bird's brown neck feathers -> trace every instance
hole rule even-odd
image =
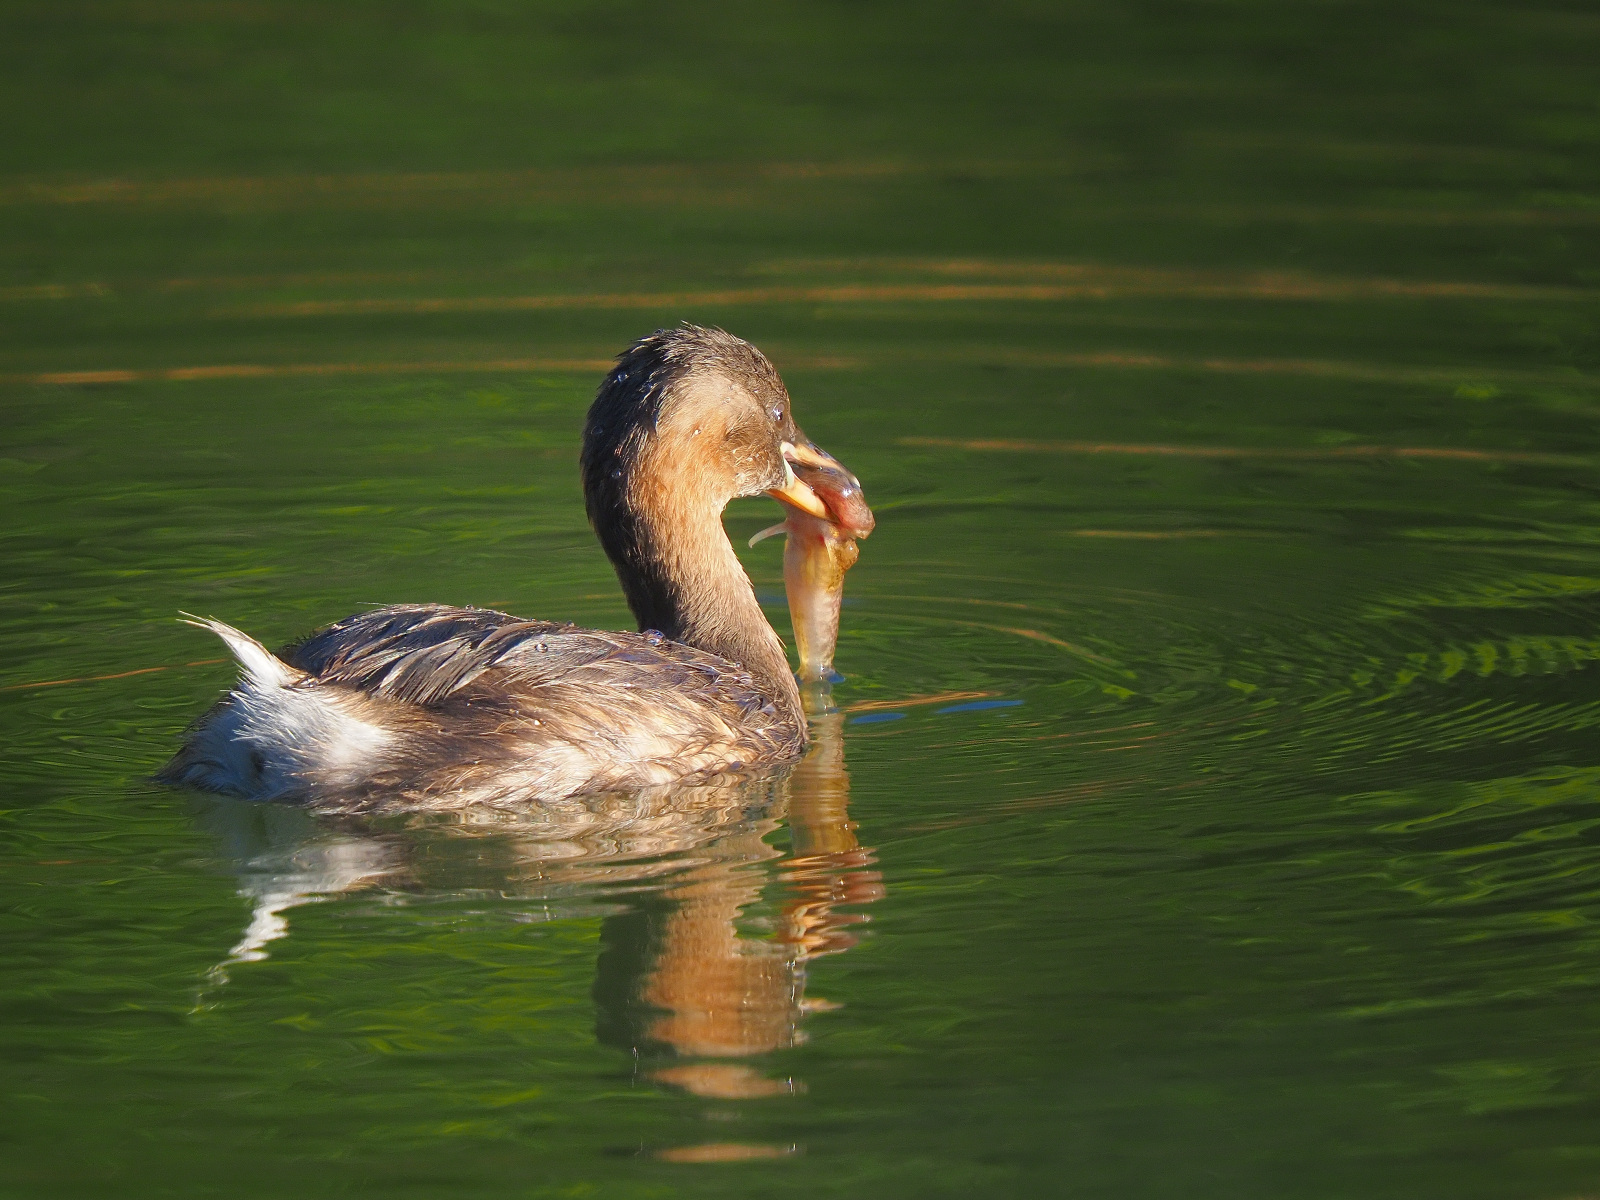
[[[655,568],[641,578],[649,592],[650,621],[634,606],[642,628],[657,628],[670,637],[741,665],[755,677],[764,693],[798,713],[800,709],[799,695],[782,643],[766,619],[721,524],[719,512],[691,525],[677,523],[649,538]]]
[[[603,474],[589,497],[591,517],[641,629],[655,629],[669,637],[738,664],[751,673],[764,693],[800,721],[802,711],[797,687],[783,645],[765,617],[720,521],[724,498],[699,485],[689,447],[676,452],[656,438],[649,443],[611,461],[624,464]]]

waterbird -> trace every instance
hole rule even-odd
[[[238,683],[189,730],[183,746],[157,777],[163,782],[256,799],[300,799],[333,808],[448,807],[559,798],[673,785],[798,759],[808,740],[805,710],[781,640],[765,618],[721,523],[722,510],[735,497],[771,494],[813,534],[791,542],[838,560],[840,542],[869,534],[873,522],[856,477],[807,438],[793,419],[788,392],[773,364],[756,347],[724,331],[687,324],[642,337],[621,354],[602,382],[586,419],[580,463],[586,509],[641,631],[593,630],[473,607],[398,603],[330,624],[277,653],[215,618],[187,618],[222,638],[242,668]],[[832,654],[834,629],[812,636],[801,672],[818,679]],[[842,586],[842,569],[795,573],[789,589]],[[824,597],[804,606],[837,615],[838,603]],[[839,537],[815,537],[815,523],[839,524]]]

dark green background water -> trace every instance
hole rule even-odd
[[[550,5],[11,0],[0,9],[0,651],[4,1195],[11,1196],[838,1196],[1575,1197],[1600,1187],[1600,693],[1600,15],[1591,4],[1262,3]],[[861,474],[880,521],[850,581],[837,691],[860,853],[827,877],[860,942],[809,964],[806,992],[843,1006],[804,1018],[806,1042],[744,1063],[782,1094],[718,1101],[661,1082],[610,1028],[596,960],[697,870],[731,871],[749,953],[783,953],[772,932],[806,895],[789,821],[758,796],[694,848],[556,846],[513,830],[357,829],[159,790],[145,781],[232,673],[177,610],[214,614],[274,643],[374,602],[434,599],[618,627],[629,618],[584,521],[574,465],[580,421],[606,358],[641,332],[685,318],[723,325],[770,351],[809,432]],[[224,965],[259,905],[278,903],[289,932]],[[670,1161],[686,1147],[730,1145],[779,1157],[699,1164]],[[779,550],[770,542],[744,556],[760,590],[777,593]],[[727,523],[740,539],[775,517],[768,502],[739,503]],[[947,692],[1021,703],[948,713]]]

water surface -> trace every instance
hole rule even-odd
[[[1596,19],[1582,7],[1005,6],[979,29],[957,12],[774,8],[755,26],[709,6],[674,22],[636,10],[261,5],[13,6],[2,88],[17,131],[0,189],[0,446],[3,980],[7,1195],[87,1195],[1575,1197],[1600,1177],[1600,848],[1600,631]],[[232,673],[178,610],[212,613],[274,644],[369,604],[428,599],[620,628],[630,619],[583,516],[575,464],[581,419],[608,357],[640,333],[684,318],[723,325],[770,351],[808,432],[861,475],[879,520],[849,581],[832,714],[798,772],[688,792],[666,807],[618,797],[481,821],[347,820],[162,790],[146,781]],[[785,636],[778,544],[740,552]],[[735,545],[777,517],[766,500],[728,510]]]

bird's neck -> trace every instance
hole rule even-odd
[[[751,673],[763,693],[798,721],[803,721],[799,692],[782,643],[765,617],[721,523],[720,509],[710,504],[688,504],[664,513],[636,514],[627,545],[607,546],[640,629],[657,629],[666,636],[736,663]]]

